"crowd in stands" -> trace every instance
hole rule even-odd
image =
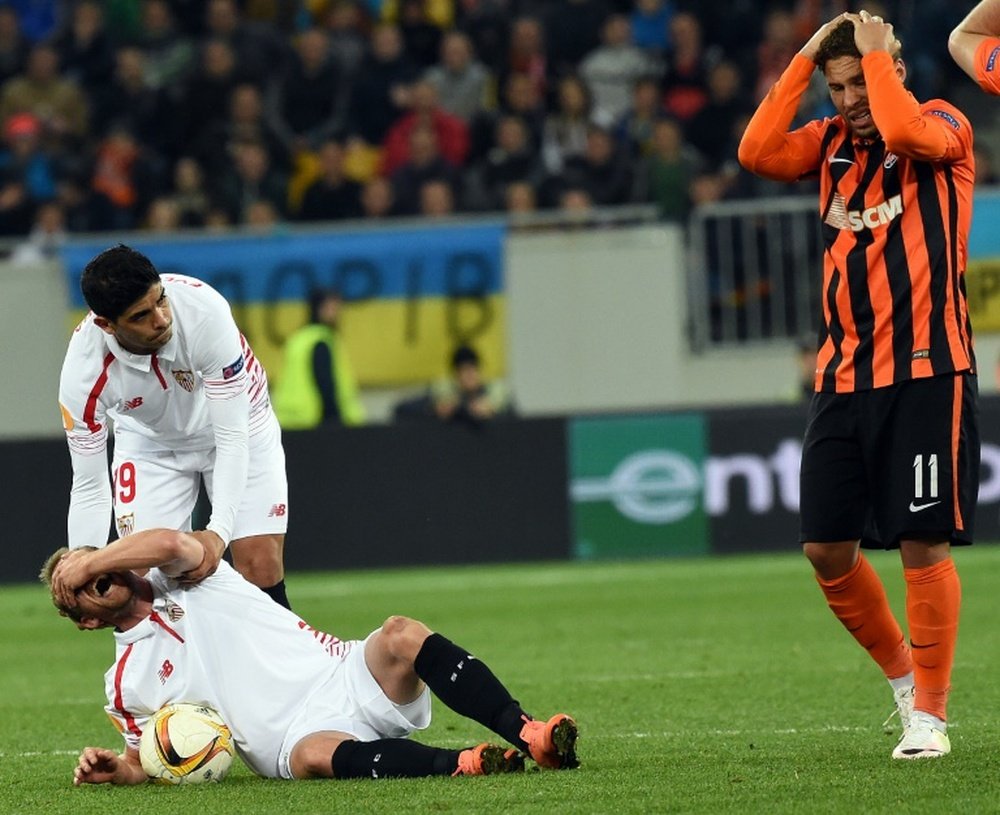
[[[699,202],[772,192],[737,168],[734,150],[750,112],[814,29],[851,4],[828,0],[396,0],[8,0],[0,6],[0,236],[31,236],[44,253],[65,232],[226,226],[492,211],[518,212],[653,202],[664,218],[681,220]],[[967,81],[947,57],[946,33],[967,9],[951,0],[900,0],[863,4],[894,22],[910,67],[909,84],[918,97],[943,96]],[[831,111],[819,76],[803,118]]]

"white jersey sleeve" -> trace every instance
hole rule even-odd
[[[247,479],[249,455],[250,380],[242,337],[233,317],[228,302],[217,292],[207,285],[192,281],[188,284],[199,288],[201,312],[188,340],[193,362],[202,375],[216,446],[216,459],[211,499],[212,511],[207,528],[220,536],[228,546]],[[186,282],[192,279],[166,277],[170,281]]]
[[[70,453],[73,475],[67,524],[68,544],[71,549],[86,546],[102,547],[107,544],[111,518],[112,499],[107,454],[108,425],[106,412],[107,400],[108,370],[115,358],[107,351],[99,332],[92,324],[91,314],[75,330],[68,348],[60,377],[59,404]]]

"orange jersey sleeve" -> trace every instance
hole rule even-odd
[[[921,105],[905,87],[896,72],[894,59],[885,51],[874,51],[862,57],[862,66],[868,91],[868,101],[874,121],[887,149],[899,155],[918,160],[951,163],[959,161],[972,153],[972,127],[964,115],[950,104],[937,99]]]
[[[985,38],[976,50],[974,63],[976,80],[983,90],[994,95],[1000,95],[1000,37]]]
[[[762,101],[750,121],[739,145],[738,156],[741,165],[751,172],[771,180],[791,182],[818,170],[821,160],[821,144],[826,122],[818,120],[810,122],[802,128],[789,132],[789,128],[796,114],[799,103],[809,84],[815,65],[810,59],[797,54]]]

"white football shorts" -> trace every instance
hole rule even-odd
[[[202,477],[210,500],[213,493],[215,451],[182,451],[130,449],[128,434],[117,434],[112,466],[114,513],[118,537],[145,529],[160,527],[189,531]],[[253,535],[286,533],[288,520],[288,491],[284,455],[279,427],[273,426],[251,436],[247,484],[235,520],[232,538],[236,540]]]
[[[307,736],[317,732],[332,731],[350,734],[361,741],[371,741],[384,738],[401,738],[428,727],[431,720],[431,695],[427,686],[416,700],[405,705],[397,705],[387,697],[370,671],[364,658],[365,645],[370,638],[381,629],[376,629],[363,641],[356,640],[342,643],[349,648],[341,664],[329,679],[313,692],[303,705],[287,730],[279,756],[279,773],[282,778],[291,779],[290,759],[292,750],[297,743]]]

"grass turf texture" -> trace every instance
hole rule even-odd
[[[41,586],[5,587],[0,596],[0,813],[206,812],[211,813],[673,813],[740,813],[985,812],[997,809],[997,733],[1000,728],[1000,651],[994,609],[1000,549],[983,545],[956,553],[965,595],[950,714],[953,755],[933,762],[893,762],[888,757],[898,735],[880,726],[892,707],[890,690],[877,670],[829,613],[804,559],[798,555],[292,575],[288,591],[298,613],[317,627],[346,637],[363,636],[391,612],[417,617],[485,660],[538,718],[565,709],[581,724],[580,770],[474,778],[290,783],[256,778],[239,762],[223,784],[186,788],[71,787],[76,753],[87,743],[119,749],[121,739],[103,716],[102,675],[114,651],[107,632],[80,632],[55,614]],[[487,739],[487,731],[435,702],[433,724],[419,739],[456,748]],[[902,578],[897,555],[877,553],[871,558],[886,582],[895,609],[902,610]]]

